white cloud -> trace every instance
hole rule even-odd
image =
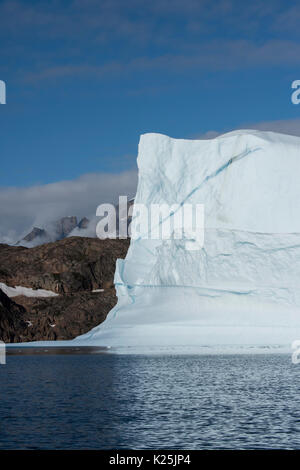
[[[49,222],[63,216],[75,215],[79,217],[94,217],[98,204],[105,203],[117,203],[119,195],[127,195],[131,197],[135,195],[137,182],[137,173],[134,169],[123,173],[113,174],[96,173],[83,175],[76,180],[64,181],[43,185],[21,188],[14,187],[0,188],[0,216],[1,220],[0,237],[0,243],[14,243],[19,240],[30,231],[33,226],[42,227]]]

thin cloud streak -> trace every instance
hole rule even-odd
[[[18,0],[0,2],[0,16],[2,21],[0,35],[3,39],[3,49],[10,49],[12,37],[15,51],[13,55],[21,65],[18,74],[25,81],[39,81],[61,79],[67,77],[103,77],[148,70],[171,70],[180,73],[194,68],[205,71],[213,71],[272,66],[298,65],[300,60],[298,43],[300,6],[292,0],[288,6],[283,0],[254,1],[247,5],[236,0],[219,0],[213,3],[209,0],[183,2],[183,0],[142,2],[138,0],[129,0],[75,1],[62,4],[53,0],[34,4]],[[62,43],[54,55],[51,45],[54,39]],[[114,58],[113,62],[106,53],[106,48],[112,48]],[[37,43],[35,37],[41,38]]]
[[[147,71],[171,70],[180,73],[185,73],[195,69],[205,72],[214,71],[224,71],[258,67],[262,68],[272,66],[287,66],[300,64],[299,43],[295,41],[273,40],[260,45],[244,40],[222,42],[222,46],[218,41],[202,45],[191,54],[185,54],[179,55],[167,54],[155,57],[137,57],[125,63],[114,61],[101,65],[75,64],[51,66],[27,73],[23,77],[24,81],[32,82],[70,77],[77,78],[91,77],[98,78],[109,76],[114,76],[118,78],[124,73],[134,73]]]

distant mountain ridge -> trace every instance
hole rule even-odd
[[[88,226],[90,222],[88,218],[84,217],[78,222],[77,216],[66,216],[54,221],[49,223],[46,227],[34,227],[27,235],[17,242],[17,245],[33,246],[56,241],[61,240],[69,236],[75,228],[79,230],[85,230]]]
[[[85,216],[80,219],[75,216],[66,216],[48,223],[43,226],[34,226],[30,232],[15,244],[30,248],[47,243],[58,241],[71,236],[89,237],[94,238],[96,237],[96,226],[98,221],[97,217],[92,217],[91,220]],[[115,207],[117,220],[116,221],[116,231],[119,232],[119,222],[127,221],[127,228],[131,221],[131,216],[128,216],[129,211],[134,202],[134,198],[128,198],[127,205],[120,206],[116,203]]]

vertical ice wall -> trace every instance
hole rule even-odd
[[[141,135],[138,158],[139,179],[135,204],[179,204],[188,203],[205,205],[205,239],[203,249],[188,252],[184,240],[150,240],[144,237],[132,241],[126,259],[117,261],[115,281],[119,303],[109,314],[105,322],[77,340],[107,346],[160,346],[267,345],[285,345],[300,337],[300,138],[260,131],[237,131],[209,140],[180,140],[157,134]]]

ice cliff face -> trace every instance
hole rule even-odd
[[[138,160],[139,180],[135,204],[166,204],[200,203],[205,205],[205,239],[203,248],[197,251],[187,251],[182,240],[132,240],[126,259],[118,260],[115,277],[118,299],[118,304],[110,313],[104,323],[76,341],[109,346],[177,346],[265,346],[287,345],[300,336],[300,138],[253,130],[232,132],[211,140],[180,140],[157,134],[145,134],[140,139]]]

